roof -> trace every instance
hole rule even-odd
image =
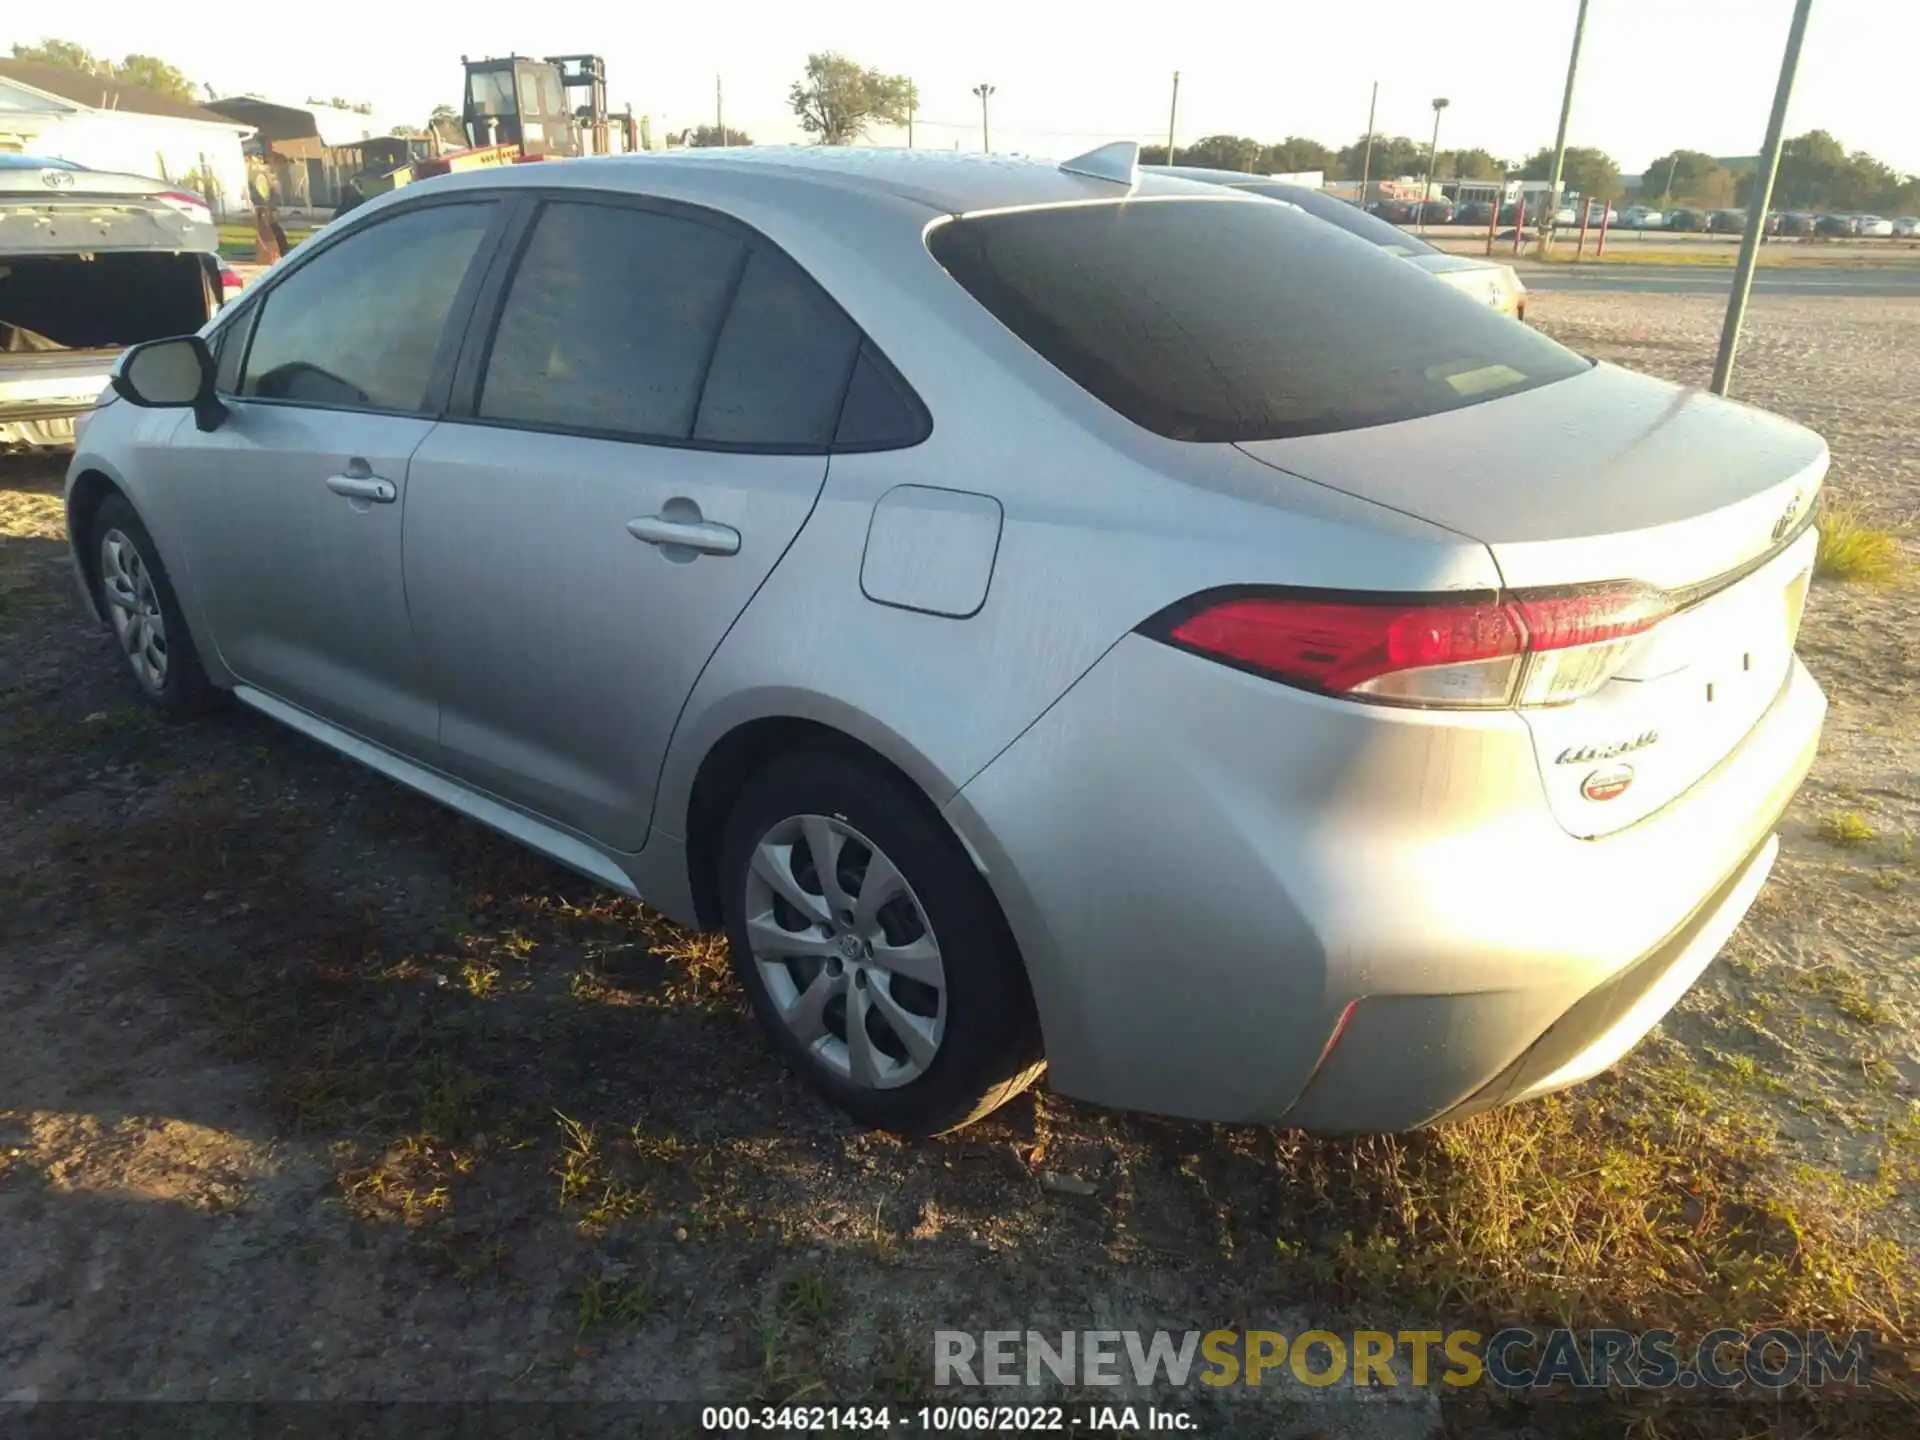
[[[464,172],[477,184],[539,184],[552,182],[564,168],[568,183],[579,183],[575,175],[604,176],[607,188],[647,188],[647,176],[670,176],[676,181],[709,178],[739,185],[761,174],[770,182],[806,180],[839,190],[898,198],[947,214],[1052,204],[1120,199],[1131,195],[1219,196],[1219,188],[1141,170],[1135,187],[1063,171],[1055,161],[975,153],[891,148],[771,147],[715,147],[558,161]]]
[[[0,78],[4,78],[88,108],[184,119],[233,127],[233,120],[194,103],[181,101],[146,88],[72,68],[20,59],[0,59]]]
[[[220,98],[209,102],[209,108],[228,118],[257,127],[262,139],[270,143],[314,138],[327,147],[345,147],[389,135],[399,122],[387,116],[348,110],[324,104],[287,104],[251,95]]]

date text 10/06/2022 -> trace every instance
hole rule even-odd
[[[907,1431],[975,1433],[1195,1432],[1196,1418],[1181,1411],[1144,1405],[1072,1405],[998,1406],[965,1404],[911,1407],[873,1406],[715,1406],[702,1409],[701,1429],[718,1433],[805,1431]]]

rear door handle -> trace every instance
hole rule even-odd
[[[731,526],[704,520],[682,520],[656,515],[629,520],[626,524],[627,531],[637,539],[670,551],[675,547],[707,554],[730,556],[739,553],[741,534]]]
[[[332,492],[345,497],[379,503],[393,503],[397,498],[397,489],[391,481],[371,475],[337,474],[328,476],[325,483]]]

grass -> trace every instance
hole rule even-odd
[[[1865,816],[1859,811],[1834,811],[1822,816],[1818,823],[1818,835],[1824,840],[1838,847],[1852,849],[1869,845],[1876,837],[1876,832]]]
[[[1814,572],[1820,577],[1861,584],[1886,585],[1898,579],[1903,569],[1899,543],[1890,531],[1869,525],[1855,506],[1823,499],[1819,522],[1820,534]]]
[[[250,223],[224,223],[219,226],[219,250],[222,255],[232,260],[251,261],[255,256],[257,239],[254,225]],[[312,228],[287,225],[282,221],[290,244],[296,246],[314,233]]]

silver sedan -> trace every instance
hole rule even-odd
[[[743,990],[792,1067],[863,1122],[919,1133],[964,1124],[1049,1070],[1056,1091],[1116,1107],[1337,1131],[1411,1128],[1574,1083],[1614,1063],[1680,997],[1736,926],[1775,860],[1774,824],[1812,760],[1825,701],[1794,653],[1827,447],[1778,417],[1589,360],[1296,208],[1139,169],[1125,144],[1061,164],[908,152],[721,150],[501,168],[434,180],[370,202],[299,249],[198,334],[134,347],[79,439],[66,494],[79,586],[154,705],[189,712],[224,694],[689,925],[725,929]]]

